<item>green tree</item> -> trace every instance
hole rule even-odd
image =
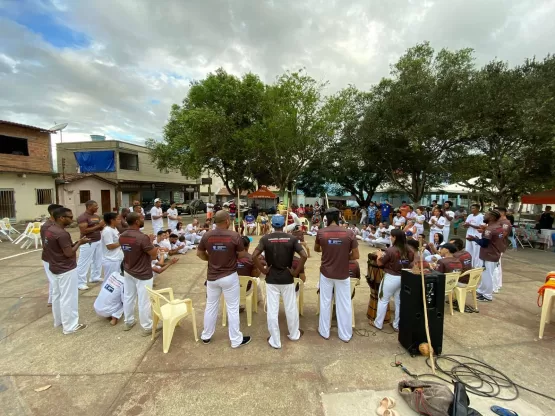
[[[159,169],[178,169],[185,175],[197,177],[206,169],[221,178],[229,192],[235,196],[238,189],[252,189],[258,174],[264,178],[264,171],[260,167],[255,148],[263,117],[263,105],[265,93],[265,86],[256,75],[249,73],[240,78],[227,73],[222,68],[210,74],[203,80],[193,82],[188,93],[181,106],[175,104],[171,110],[169,120],[164,129],[163,142],[147,141],[153,161]]]
[[[409,49],[392,68],[391,77],[382,80],[372,91],[372,99],[362,122],[360,133],[364,149],[368,152],[378,152],[381,156],[377,164],[389,178],[394,185],[407,193],[414,203],[418,203],[426,190],[444,180],[446,175],[443,169],[453,151],[464,152],[465,148],[459,145],[465,140],[466,126],[461,117],[460,110],[466,95],[465,87],[473,74],[472,50],[468,49],[453,51],[443,49],[436,54],[427,42]]]

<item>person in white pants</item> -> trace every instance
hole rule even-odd
[[[76,258],[76,251],[83,244],[88,244],[88,237],[83,237],[74,244],[65,228],[72,223],[73,217],[71,210],[63,207],[53,210],[54,223],[44,231],[45,254],[51,275],[52,287],[52,310],[54,321],[54,327],[62,326],[63,334],[70,334],[86,328],[85,324],[79,324],[78,303],[78,295],[76,269],[77,265]]]
[[[142,336],[149,336],[152,331],[152,323],[151,307],[148,294],[146,287],[152,289],[153,279],[153,274],[151,266],[151,261],[157,258],[158,252],[158,248],[153,245],[154,235],[148,236],[140,232],[140,228],[144,226],[144,221],[139,213],[132,213],[126,218],[130,228],[120,235],[119,241],[124,254],[124,275],[123,279],[124,285],[124,291],[123,306],[125,322],[124,331],[129,331],[136,325],[134,310],[138,298],[139,321],[142,328]]]
[[[78,225],[80,230],[81,236],[89,238],[89,243],[80,246],[78,262],[77,261],[78,284],[78,290],[85,290],[90,289],[87,285],[87,276],[90,268],[90,282],[94,283],[102,281],[101,275],[102,267],[102,259],[101,232],[105,225],[104,221],[95,213],[98,211],[98,205],[95,201],[91,200],[85,203],[86,211],[77,218]]]
[[[101,246],[103,257],[102,266],[103,264],[104,281],[115,272],[119,273],[121,268],[121,263],[123,260],[123,253],[119,241],[119,233],[117,228],[118,224],[121,220],[119,215],[116,212],[104,213],[104,221],[106,225],[101,234]]]
[[[358,242],[353,232],[339,225],[340,211],[335,208],[329,208],[325,214],[328,224],[326,228],[319,230],[315,240],[314,251],[322,253],[322,258],[319,287],[320,291],[320,312],[318,332],[324,339],[329,339],[330,335],[332,299],[335,295],[336,312],[339,338],[344,342],[349,342],[352,337],[352,313],[351,294],[349,274],[349,260],[359,260]]]
[[[219,304],[222,293],[226,304],[229,336],[232,348],[237,348],[250,343],[251,336],[243,336],[240,330],[239,305],[240,299],[240,288],[239,277],[236,271],[238,258],[244,257],[246,253],[241,237],[237,232],[230,230],[231,220],[228,211],[217,211],[214,218],[217,229],[204,233],[197,250],[197,255],[200,259],[208,262],[207,285],[207,300],[204,318],[204,327],[201,337],[204,344],[209,344],[214,333],[219,309]]]
[[[112,273],[105,279],[93,306],[97,315],[111,320],[110,325],[116,325],[123,315],[124,283],[124,278],[121,270]]]
[[[430,243],[434,243],[434,237],[437,232],[443,234],[443,229],[445,225],[446,218],[443,214],[442,210],[435,206],[432,216],[428,222],[430,226],[429,241]]]
[[[263,236],[253,254],[253,260],[256,266],[266,277],[267,324],[270,335],[267,340],[270,346],[275,349],[281,349],[281,341],[278,317],[279,313],[280,295],[283,300],[289,334],[288,338],[293,341],[297,341],[303,335],[303,331],[299,329],[299,313],[296,300],[294,278],[300,274],[308,257],[298,238],[283,231],[285,224],[285,217],[281,215],[274,215],[271,220],[275,232],[268,235]],[[300,254],[300,259],[297,263],[295,270],[292,269],[294,254]],[[260,255],[265,252],[265,265],[260,260]]]
[[[445,201],[444,203],[443,216],[445,219],[445,224],[442,230],[444,241],[447,242],[449,241],[449,238],[451,223],[454,219],[455,218],[455,214],[452,210],[452,205],[453,205],[451,201]]]
[[[163,212],[161,205],[162,203],[160,198],[156,198],[154,201],[154,205],[150,210],[153,232],[154,236],[164,227],[163,222],[164,217],[167,217],[168,214]]]
[[[480,246],[480,258],[483,262],[485,268],[479,285],[477,289],[477,300],[483,302],[490,302],[493,300],[494,286],[494,273],[499,263],[502,252],[506,246],[505,241],[503,226],[499,221],[501,214],[498,210],[493,210],[486,213],[484,217],[484,222],[488,225],[484,231],[481,239],[474,236],[467,237],[468,240]]]
[[[389,303],[391,297],[393,297],[395,302],[395,317],[391,325],[395,331],[399,330],[400,311],[401,269],[410,267],[414,261],[414,253],[409,247],[406,242],[406,236],[402,230],[393,230],[391,236],[392,246],[386,250],[378,252],[377,264],[384,267],[384,277],[380,285],[378,304],[376,318],[373,322],[370,319],[370,324],[381,330],[383,325]]]
[[[496,207],[495,209],[501,214],[499,221],[501,225],[503,230],[503,237],[505,242],[499,259],[498,266],[495,271],[493,280],[494,284],[493,292],[498,293],[502,286],[502,261],[503,255],[506,250],[509,240],[509,236],[512,231],[512,225],[510,221],[507,217],[507,209],[504,207]]]
[[[43,265],[49,284],[49,292],[47,306],[51,307],[52,303],[52,280],[51,273],[49,269],[49,265],[47,261],[45,250],[45,232],[51,225],[55,224],[53,216],[54,209],[55,210],[62,207],[62,205],[54,204],[48,205],[48,211],[50,216],[41,226],[40,231],[40,235],[42,243],[42,251],[41,258]]]
[[[480,258],[480,246],[472,242],[473,238],[482,239],[482,228],[485,226],[484,221],[484,215],[480,211],[480,205],[474,203],[470,208],[472,213],[466,217],[463,227],[467,229],[466,238],[465,250],[471,254],[472,258],[472,268],[478,268],[483,267],[483,262]]]

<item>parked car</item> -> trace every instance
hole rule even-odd
[[[188,214],[195,215],[201,213],[206,213],[206,203],[203,201],[199,199],[195,199],[183,204],[182,205],[183,212],[184,214]]]
[[[247,208],[247,202],[241,200],[240,203],[240,207],[243,208]],[[224,207],[228,208],[232,200],[229,200],[223,204],[223,208]]]

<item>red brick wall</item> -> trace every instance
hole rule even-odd
[[[28,144],[29,156],[13,155],[4,154],[0,153],[0,172],[26,172],[47,173],[52,172],[51,161],[50,134],[22,127],[0,124],[0,135],[10,136],[28,139]],[[1,141],[9,139],[4,138],[0,140],[0,148],[2,145]]]

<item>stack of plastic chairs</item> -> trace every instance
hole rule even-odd
[[[32,231],[33,227],[33,223],[28,223],[25,229],[13,242],[13,243],[17,245],[18,244],[21,242],[26,241],[28,237],[28,234]]]
[[[40,222],[36,222],[32,223],[32,228],[28,234],[26,235],[27,239],[23,242],[21,249],[30,248],[33,242],[34,242],[35,246],[35,249],[38,249],[39,243],[42,247],[42,241],[40,237],[40,230],[42,223]]]

